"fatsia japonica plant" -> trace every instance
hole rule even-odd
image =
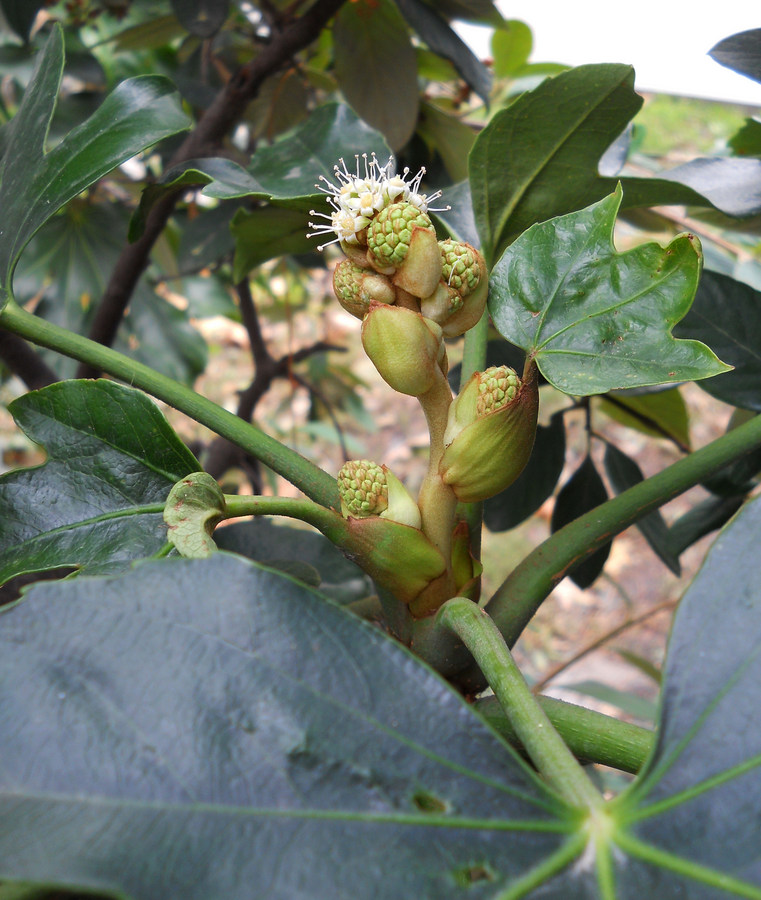
[[[37,582],[0,608],[0,900],[81,896],[217,898],[485,898],[761,898],[761,728],[757,715],[761,606],[756,564],[761,508],[752,496],[761,447],[758,292],[726,272],[704,272],[697,230],[617,249],[613,227],[645,207],[678,205],[751,230],[760,207],[757,130],[749,120],[739,140],[746,158],[699,160],[650,178],[627,174],[625,129],[640,107],[630,68],[615,63],[560,70],[529,91],[525,25],[503,21],[490,3],[359,2],[269,3],[247,10],[177,1],[100,42],[135,48],[151,34],[185,96],[163,75],[125,77],[132,63],[109,55],[118,85],[71,124],[56,111],[65,63],[64,32],[46,12],[31,44],[5,55],[27,64],[20,99],[0,132],[0,355],[32,389],[9,404],[18,426],[48,454],[45,463],[0,477],[0,577]],[[600,574],[612,539],[634,523],[674,572],[684,549],[724,525],[674,616],[655,731],[532,692],[510,651],[544,601],[566,575],[586,587]],[[268,383],[327,346],[278,361],[264,347],[250,283],[273,276],[262,264],[288,254],[295,281],[326,260],[333,303],[356,319],[354,338],[390,392],[416,398],[427,425],[426,468],[419,485],[406,484],[383,459],[355,458],[330,472],[248,421]],[[557,494],[552,534],[528,553],[494,592],[483,591],[480,530],[509,531],[553,495],[565,460],[563,412],[601,399],[663,435],[678,431],[669,418],[680,384],[693,381],[738,410],[729,431],[646,479],[637,462],[611,443],[604,463],[616,496],[609,498],[590,453]],[[236,414],[190,388],[205,353],[176,307],[164,309],[154,291],[171,249],[200,277],[232,281],[265,384],[254,381]],[[229,492],[220,476],[243,459],[281,475],[296,491]],[[467,14],[496,27],[492,71],[479,62],[454,33],[449,21]],[[759,77],[759,31],[717,44],[716,60]],[[197,458],[168,424],[156,398],[216,436]],[[69,53],[86,70],[74,33],[95,42],[110,5],[79,9]],[[447,78],[490,105],[460,118],[433,78]],[[157,166],[138,194],[109,173],[141,154]],[[667,527],[659,507],[699,483],[712,493]],[[228,75],[218,92],[188,76],[195,53]],[[27,39],[38,4],[2,3],[9,24]],[[635,776],[619,793],[599,789],[597,763]],[[255,98],[249,146],[223,142]],[[543,421],[540,400],[550,392],[567,405]],[[165,242],[149,281],[138,280],[159,242]],[[431,171],[410,163],[426,147]],[[272,524],[271,516],[291,518],[310,528]],[[75,239],[93,248],[86,266]],[[391,88],[412,77],[413,92]]]

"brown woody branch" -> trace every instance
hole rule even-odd
[[[236,414],[246,421],[251,421],[256,406],[276,378],[293,378],[292,369],[293,365],[317,353],[333,351],[344,352],[345,348],[320,341],[276,359],[266,346],[248,281],[244,280],[237,287],[243,323],[248,335],[255,367],[255,375],[250,385],[240,393]],[[205,470],[215,478],[220,478],[231,468],[242,465],[246,462],[244,451],[223,438],[216,438],[210,445],[205,462]],[[249,465],[249,477],[257,471],[256,461],[248,461],[254,468]],[[296,375],[297,383],[304,384],[303,380]]]
[[[266,46],[228,82],[172,157],[171,165],[211,154],[242,115],[248,105],[256,96],[263,82],[291,60],[293,55],[310,44],[346,0],[318,0],[312,7],[274,36],[272,42]],[[97,310],[90,333],[92,339],[107,346],[111,345],[137,282],[148,265],[151,249],[164,228],[173,211],[180,191],[163,196],[148,214],[143,234],[135,243],[125,246],[117,261]],[[89,366],[80,365],[77,377],[95,377],[100,373]]]

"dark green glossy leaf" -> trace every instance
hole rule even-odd
[[[720,157],[716,158],[698,158],[661,174],[662,179],[673,181],[692,189],[714,206],[728,215],[738,217],[745,217],[753,215],[761,211],[761,160]]]
[[[426,0],[428,5],[436,7],[437,11],[448,19],[459,19],[487,24],[497,27],[503,20],[501,15],[491,0]]]
[[[668,389],[634,394],[628,391],[614,391],[600,397],[600,408],[615,421],[648,435],[661,438],[670,438],[686,452],[690,449],[689,416],[685,403],[679,388]]]
[[[444,190],[445,195],[443,199],[452,209],[434,214],[436,219],[444,223],[444,227],[455,237],[476,247],[481,246],[476,226],[471,199],[470,187],[468,181],[464,181],[449,186]]]
[[[491,50],[494,61],[493,65],[495,75],[500,78],[506,78],[518,72],[528,61],[533,43],[532,30],[523,22],[519,20],[508,20],[495,30],[491,40]]]
[[[613,229],[621,198],[620,187],[616,192],[586,209],[532,227],[506,250],[492,272],[489,307],[495,325],[503,336],[535,357],[542,374],[556,387],[568,393],[580,395],[603,393],[611,389],[706,378],[727,370],[708,347],[696,341],[676,341],[670,330],[688,312],[700,274],[700,251],[697,239],[689,234],[679,236],[666,247],[650,242],[619,254],[613,244]]]
[[[617,864],[616,880],[630,890],[626,894],[661,898],[683,896],[695,900],[712,900],[729,896],[758,897],[761,893],[761,856],[758,813],[761,802],[761,727],[757,713],[761,668],[761,585],[755,563],[761,531],[761,502],[750,503],[718,537],[702,568],[677,610],[667,655],[656,750],[638,782],[616,807],[617,818],[638,845],[622,848],[634,852],[640,863]]]
[[[710,497],[696,505],[673,522],[670,528],[670,543],[675,553],[679,554],[706,535],[724,526],[740,508],[745,500],[745,496],[736,494],[729,496],[718,496]]]
[[[240,314],[232,295],[224,279],[214,274],[205,274],[169,281],[170,289],[180,295],[188,304],[187,311],[188,315],[196,319],[208,318],[221,315],[231,318],[238,318]]]
[[[563,469],[565,458],[565,430],[562,413],[551,416],[549,426],[538,425],[533,451],[526,467],[516,481],[504,491],[484,502],[484,521],[489,529],[496,532],[508,530],[518,525],[535,512],[553,492]]]
[[[182,272],[198,272],[206,267],[227,259],[231,259],[234,251],[234,242],[229,228],[231,220],[237,210],[246,204],[243,200],[221,202],[217,207],[209,209],[194,209],[192,217],[185,214],[181,209],[175,219],[182,217],[182,230],[177,253],[177,268]]]
[[[371,897],[375,900],[489,898],[563,846],[576,825],[563,806],[447,685],[386,635],[282,575],[220,552],[207,560],[167,560],[144,563],[123,577],[84,579],[33,588],[17,606],[0,615],[0,818],[14,826],[0,830],[0,878],[120,892],[134,900],[181,895],[187,900],[267,898],[273,900]]]
[[[309,118],[290,135],[270,146],[261,147],[253,156],[248,170],[270,197],[282,200],[314,196],[318,193],[316,183],[320,175],[334,179],[334,167],[342,157],[349,166],[356,155],[375,153],[383,163],[390,154],[389,146],[380,131],[361,119],[346,104],[327,104],[319,107]]]
[[[116,571],[128,567],[131,561],[156,553],[166,542],[166,530],[161,516],[165,499],[174,482],[200,466],[171,429],[153,402],[146,395],[107,380],[61,382],[27,394],[10,404],[15,420],[29,437],[46,448],[49,460],[41,467],[14,471],[0,478],[0,582],[22,573],[47,571],[68,565],[92,572]]]
[[[555,532],[584,513],[596,507],[608,499],[607,490],[590,456],[588,454],[557,495],[551,521],[551,532]],[[601,573],[610,552],[611,542],[608,542],[599,549],[582,563],[570,569],[569,574],[573,581],[581,588],[589,587]]]
[[[40,8],[44,5],[44,0],[1,0],[0,9],[7,23],[24,42],[28,41],[30,29]]]
[[[678,557],[671,545],[669,530],[660,512],[656,510],[637,521],[637,526],[651,548],[667,567],[678,577],[681,573],[681,568]],[[644,480],[643,474],[637,462],[613,445],[607,443],[604,462],[607,474],[615,492],[619,494]]]
[[[307,238],[307,217],[301,211],[271,206],[267,206],[252,211],[238,210],[232,221],[231,230],[236,246],[233,270],[233,279],[237,283],[245,277],[251,269],[272,258],[286,254],[304,254],[314,249],[314,243]]]
[[[421,106],[417,134],[436,152],[440,155],[449,176],[456,182],[466,180],[468,173],[468,156],[476,137],[475,132],[457,116],[448,114],[434,103],[422,102]],[[450,190],[446,189],[448,197],[447,202],[451,205]]]
[[[405,18],[432,51],[451,61],[463,79],[488,107],[491,85],[491,76],[489,72],[468,46],[457,34],[437,11],[419,0],[394,0]]]
[[[35,312],[42,317],[77,333],[87,333],[97,305],[123,247],[127,224],[127,210],[115,204],[97,204],[75,200],[59,215],[43,226],[22,254],[15,278],[15,295],[20,302],[41,296]],[[145,281],[141,281],[133,293],[128,313],[120,324],[114,348],[183,383],[192,384],[206,365],[206,346],[202,337],[190,323],[187,314],[154,293]],[[62,377],[73,377],[77,363],[50,352],[51,363]]]
[[[342,104],[328,104],[319,107],[305,123],[273,145],[263,147],[255,153],[247,170],[230,160],[222,158],[195,159],[168,169],[159,180],[144,191],[130,230],[132,240],[141,234],[147,212],[161,195],[183,186],[200,186],[204,194],[220,199],[229,199],[247,196],[254,199],[275,200],[305,211],[324,196],[316,189],[319,176],[334,179],[334,166],[344,157],[350,166],[354,156],[376,153],[383,163],[391,153],[382,135],[360,120],[350,108]]]
[[[718,63],[730,69],[761,83],[761,28],[741,32],[728,37],[720,41],[709,51],[709,55]]]
[[[229,8],[229,0],[171,0],[172,9],[180,22],[189,32],[203,39],[213,36],[221,27],[227,16]]]
[[[708,341],[717,354],[735,369],[700,385],[708,394],[733,405],[761,412],[761,293],[743,283],[718,273],[706,271],[700,281],[693,305],[673,332],[680,337]]]
[[[598,162],[639,109],[643,100],[633,91],[633,71],[629,66],[604,64],[577,67],[545,81],[533,91],[527,92],[506,109],[499,112],[479,135],[470,158],[470,174],[476,220],[487,262],[491,265],[515,237],[535,223],[579,209],[611,192],[616,181],[598,175]],[[662,179],[628,179],[624,179],[627,206],[679,203],[706,204],[705,200],[693,190]]]
[[[374,593],[372,582],[356,564],[347,559],[339,549],[320,533],[272,523],[269,519],[259,517],[247,522],[237,522],[218,528],[215,534],[215,541],[220,549],[234,552],[272,568],[283,569],[285,565],[300,562],[306,564],[320,575],[316,584],[321,592],[340,604],[345,605]]]
[[[57,210],[119,164],[160,140],[187,128],[190,122],[180,107],[177,94],[169,81],[157,76],[145,76],[121,82],[84,124],[74,129],[51,152],[45,153],[46,134],[54,109],[63,67],[63,46],[60,28],[56,28],[39,55],[34,75],[26,91],[21,105],[9,128],[7,148],[2,161],[0,200],[3,217],[0,245],[0,281],[9,291],[13,269],[21,251],[32,236]]]
[[[416,59],[406,23],[391,0],[357,0],[342,6],[334,21],[333,32],[335,72],[342,92],[348,102],[360,117],[383,134],[392,148],[397,150],[405,145],[414,132],[418,114],[419,100]]]

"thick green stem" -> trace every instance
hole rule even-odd
[[[327,507],[339,505],[336,479],[299,454],[245,421],[187,387],[113,350],[42,319],[26,311],[9,299],[0,313],[0,327],[32,342],[78,360],[142,390],[166,403],[229,440],[280,474],[317,502]]]
[[[550,697],[539,695],[537,699],[553,725],[576,758],[587,763],[601,763],[635,775],[642,767],[654,744],[654,733],[650,730],[583,707]],[[475,702],[474,707],[488,722],[497,731],[511,743],[520,746],[520,741],[496,697],[488,696]]]
[[[489,321],[489,315],[487,309],[477,324],[465,334],[463,357],[460,378],[460,391],[474,373],[482,371],[486,368]],[[475,559],[480,559],[483,515],[483,502],[460,503],[457,508],[457,517],[463,519],[469,527],[471,553]]]
[[[226,518],[234,518],[255,515],[273,515],[299,519],[321,530],[336,521],[337,514],[307,499],[272,496],[266,496],[224,495]]]
[[[761,445],[761,416],[757,416],[659,473],[632,487],[568,524],[542,543],[518,565],[493,595],[486,607],[509,646],[513,646],[543,601],[572,568],[595,552],[600,546],[649,513],[744,455]]]
[[[515,732],[535,766],[564,798],[578,808],[597,809],[603,804],[602,798],[578,762],[557,732],[529,688],[513,659],[503,638],[488,614],[472,601],[457,596],[444,604],[437,617],[440,622],[457,634],[472,654],[509,719]]]
[[[443,480],[439,472],[439,466],[444,450],[444,437],[449,409],[452,402],[452,394],[445,376],[442,374],[429,391],[418,398],[425,415],[430,435],[429,466],[421,487],[418,502],[422,519],[422,530],[448,561],[451,557],[452,537],[454,526],[454,515],[457,502],[454,492]]]
[[[488,330],[489,326],[489,311],[485,311],[477,324],[465,334],[462,364],[460,378],[460,390],[464,387],[475,372],[483,371],[486,367]]]

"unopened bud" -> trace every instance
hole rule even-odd
[[[353,460],[344,464],[337,477],[343,517],[365,518],[377,516],[414,528],[421,528],[421,515],[416,502],[403,484],[386,466],[382,466],[367,460]]]
[[[476,502],[493,496],[512,484],[526,465],[534,443],[538,409],[538,390],[535,365],[530,367],[530,376],[523,382],[508,366],[498,366],[474,374],[450,407],[448,422],[444,438],[445,449],[440,466],[441,477],[452,489],[461,502]]]
[[[441,325],[444,337],[453,337],[461,335],[477,324],[483,314],[486,304],[488,289],[488,280],[485,262],[481,254],[472,246],[463,242],[448,239],[438,243],[442,260],[442,277],[432,294],[421,301],[421,312]]]
[[[353,316],[362,319],[367,314],[371,302],[393,304],[396,298],[394,288],[388,278],[369,269],[357,265],[349,259],[340,262],[336,267],[333,274],[333,285],[336,296],[342,307]]]
[[[441,278],[442,262],[435,231],[428,215],[409,202],[392,203],[384,209],[372,220],[367,230],[368,260],[378,272],[392,277],[393,283],[418,298],[430,295]]]
[[[365,350],[384,380],[398,392],[417,397],[427,392],[433,385],[436,378],[441,378],[446,366],[446,355],[442,339],[442,331],[438,325],[411,310],[396,306],[389,306],[373,303],[363,322],[362,329],[362,342]]]

